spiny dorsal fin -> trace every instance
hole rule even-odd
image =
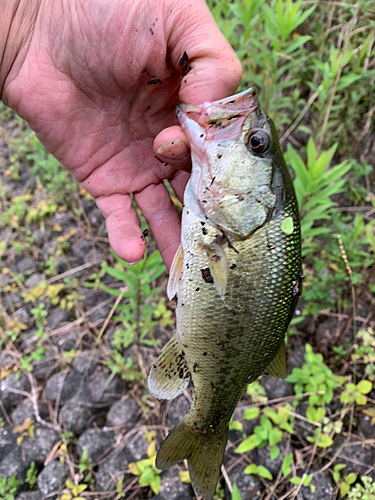
[[[172,399],[184,391],[188,386],[190,375],[184,356],[181,351],[178,340],[174,334],[164,347],[159,357],[151,368],[148,380],[148,385],[150,393],[159,399]]]
[[[214,281],[215,286],[222,300],[224,300],[227,282],[228,273],[227,264],[225,253],[223,249],[219,244],[215,243],[212,247],[207,247],[207,255],[208,253],[210,271]]]
[[[171,266],[169,279],[167,287],[167,294],[170,301],[178,292],[179,287],[182,279],[183,265],[184,254],[183,253],[182,246],[180,245],[175,255]]]
[[[263,374],[273,376],[279,378],[284,378],[287,376],[286,365],[286,354],[285,341],[283,340],[279,350],[272,361],[265,370]]]

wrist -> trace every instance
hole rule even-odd
[[[21,67],[26,55],[33,33],[35,24],[39,11],[41,0],[0,0],[0,11],[2,15],[0,35],[0,101],[5,99],[4,93],[6,85],[16,77]]]

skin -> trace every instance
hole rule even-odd
[[[203,0],[175,0],[154,2],[142,0],[42,0],[31,7],[22,0],[12,0],[24,7],[23,15],[8,14],[6,43],[0,39],[0,51],[3,55],[0,71],[0,89],[2,100],[28,122],[46,148],[67,168],[88,192],[96,198],[97,205],[105,217],[111,246],[118,256],[133,264],[142,258],[146,245],[135,210],[131,206],[130,192],[134,196],[152,231],[168,269],[180,242],[180,218],[163,183],[165,179],[169,180],[177,196],[182,199],[190,165],[188,140],[175,119],[175,106],[180,102],[197,104],[221,98],[233,93],[241,78],[241,66],[233,51],[220,32]],[[188,67],[185,72],[180,60],[185,51],[188,56]],[[168,165],[154,158],[157,152]]]

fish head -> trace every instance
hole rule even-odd
[[[177,108],[177,115],[180,123],[190,142],[192,158],[192,166],[191,189],[197,206],[204,216],[224,232],[236,239],[246,238],[269,219],[275,206],[276,198],[271,188],[274,159],[279,153],[277,138],[272,122],[258,104],[257,88],[253,87],[239,94],[213,102],[207,102],[199,106],[180,104]]]

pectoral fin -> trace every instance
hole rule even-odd
[[[183,264],[184,256],[181,244],[175,255],[171,266],[169,279],[167,287],[167,295],[170,300],[178,293],[178,289],[180,284],[182,280]]]
[[[159,357],[151,368],[148,380],[149,392],[159,399],[172,399],[184,391],[188,386],[190,375],[183,353],[181,351],[179,342],[174,334],[164,347]]]
[[[265,370],[263,374],[273,376],[279,378],[284,378],[287,376],[286,365],[286,354],[285,341],[283,340],[279,350],[272,361]]]
[[[228,273],[226,256],[224,251],[220,244],[215,243],[212,247],[207,247],[207,255],[208,253],[210,271],[214,281],[217,290],[222,300],[224,300],[227,282]]]

